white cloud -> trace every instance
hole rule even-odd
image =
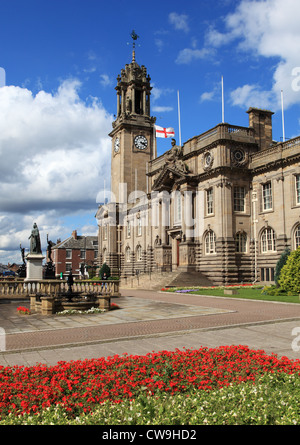
[[[242,0],[234,12],[225,18],[227,32],[223,33],[210,29],[206,39],[211,45],[218,47],[233,41],[234,39],[238,40],[238,50],[250,52],[256,56],[274,58],[275,62],[274,73],[270,90],[263,91],[253,85],[245,85],[240,87],[232,93],[233,101],[243,106],[247,104],[250,93],[254,97],[258,97],[267,108],[273,107],[275,112],[280,106],[280,91],[284,90],[285,102],[287,107],[300,102],[300,93],[293,88],[294,78],[292,74],[294,68],[299,66],[300,30],[299,24],[300,8],[300,0]],[[239,92],[243,95],[238,98]],[[241,102],[244,97],[244,103]]]
[[[13,86],[7,86],[0,89],[0,154],[1,158],[0,171],[0,251],[0,262],[3,262],[3,251],[16,249],[21,241],[26,244],[33,222],[40,223],[43,233],[50,228],[57,238],[72,228],[63,227],[63,217],[76,213],[90,212],[92,221],[97,208],[96,197],[104,178],[110,181],[110,140],[107,135],[111,129],[112,118],[105,110],[100,102],[94,99],[88,104],[79,97],[80,83],[76,80],[67,80],[62,83],[56,92],[52,94],[42,91],[35,95],[27,89]]]
[[[159,88],[152,84],[152,92],[151,90],[152,98],[152,110],[157,113],[161,113],[173,111],[173,107],[168,105],[158,105],[157,103],[162,97],[164,102],[169,101],[169,97],[174,94],[175,94],[174,90],[169,88]]]
[[[179,14],[175,12],[173,12],[169,14],[169,22],[174,26],[176,30],[181,30],[187,33],[188,31],[189,33],[188,16],[184,14]]]
[[[173,111],[173,107],[165,106],[154,106],[153,109],[154,112],[160,113],[165,112],[169,112]]]
[[[185,48],[179,52],[176,62],[178,64],[188,64],[192,62],[194,60],[203,59],[211,55],[212,53],[211,49],[205,48],[199,49],[189,48]]]
[[[201,102],[208,101],[212,101],[214,99],[215,95],[215,90],[210,92],[205,92],[201,94],[200,100]]]
[[[101,75],[100,76],[100,84],[105,87],[110,86],[111,86],[113,82],[112,81],[107,74],[103,74]]]
[[[231,93],[231,98],[233,105],[244,107],[249,107],[255,104],[255,106],[259,108],[266,109],[270,108],[270,104],[273,102],[272,93],[268,91],[261,90],[259,86],[254,84],[255,85],[248,85],[248,84],[238,88]]]

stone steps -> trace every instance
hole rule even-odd
[[[154,272],[150,274],[142,274],[138,276],[134,276],[121,279],[120,287],[126,289],[134,288],[134,289],[159,290],[164,287],[171,281],[177,276],[176,272]]]
[[[129,277],[121,279],[120,287],[126,289],[133,288],[138,289],[159,290],[164,287],[196,287],[198,286],[209,287],[213,285],[212,281],[211,281],[200,272],[154,272],[150,274],[144,274],[137,276]]]
[[[196,286],[203,287],[208,287],[213,286],[213,282],[204,275],[203,273],[199,272],[181,272],[169,282],[166,286],[183,287],[189,287],[187,286],[196,287]]]

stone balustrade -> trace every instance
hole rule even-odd
[[[68,291],[68,285],[66,280],[42,280],[38,281],[32,280],[13,280],[15,281],[7,280],[0,280],[0,296],[23,296],[23,297],[38,293],[43,295],[56,296],[63,292]],[[112,297],[116,297],[120,296],[119,289],[119,280],[107,280],[103,282],[108,286],[102,288],[101,282],[88,280],[75,280],[72,289],[74,292],[78,292],[102,294],[103,293],[108,294]]]

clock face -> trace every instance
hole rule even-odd
[[[138,149],[142,150],[147,148],[148,142],[146,137],[142,135],[138,135],[140,136],[136,136],[134,140],[135,145]]]
[[[119,151],[120,147],[120,139],[118,137],[115,139],[114,148],[115,152],[117,153]]]

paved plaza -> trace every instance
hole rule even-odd
[[[79,360],[110,356],[124,353],[142,355],[155,351],[205,347],[214,347],[228,345],[244,345],[294,359],[300,359],[300,309],[300,305],[244,300],[234,298],[212,297],[131,289],[123,289],[121,297],[112,300],[121,308],[106,313],[96,314],[42,316],[38,314],[23,316],[17,314],[17,307],[21,305],[29,307],[29,301],[8,302],[3,299],[0,305],[0,332],[4,333],[0,345],[5,341],[5,350],[0,351],[0,366],[15,365],[31,366],[40,363],[53,366],[59,361]]]

